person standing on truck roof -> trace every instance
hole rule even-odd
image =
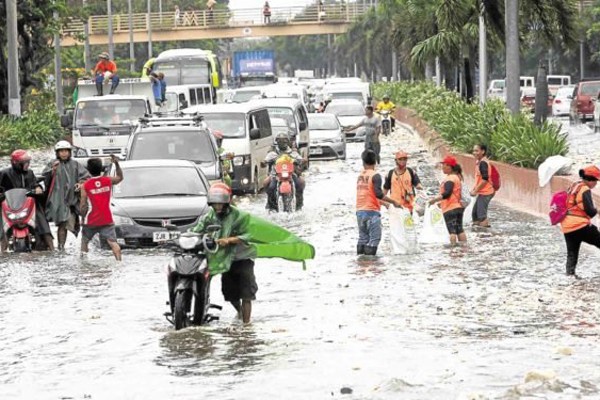
[[[166,82],[164,73],[160,72],[157,73],[160,84],[161,90],[161,101],[162,103],[166,102],[166,96],[167,82]]]
[[[151,82],[155,105],[159,107],[162,105],[161,97],[161,85],[160,80],[157,73],[153,72],[151,72],[149,77]]]
[[[146,78],[149,77],[150,73],[153,72],[153,68],[156,58],[153,57],[146,61],[146,62],[143,67],[142,72],[142,78]]]
[[[114,94],[115,91],[119,83],[119,78],[117,74],[117,67],[115,63],[109,59],[109,55],[107,52],[103,52],[98,56],[99,60],[92,72],[94,74],[97,92],[98,97],[103,95],[103,83],[108,80],[111,80],[111,85],[110,94]]]

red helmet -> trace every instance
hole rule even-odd
[[[232,192],[230,187],[224,183],[220,182],[215,182],[217,183],[212,184],[208,192],[207,200],[208,204],[228,204],[231,202],[231,198]]]
[[[31,158],[30,154],[25,150],[20,149],[13,151],[11,154],[11,164],[15,165],[16,164],[24,164],[31,161]]]

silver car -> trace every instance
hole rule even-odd
[[[365,108],[361,102],[357,100],[347,99],[332,100],[327,106],[325,111],[328,113],[335,114],[343,128],[354,126],[359,124],[365,118]],[[365,141],[365,129],[361,128],[346,132],[346,137],[348,141],[352,140],[361,141]]]
[[[337,159],[346,160],[346,137],[342,129],[338,119],[334,114],[328,113],[308,114],[310,137],[309,157],[312,159]]]

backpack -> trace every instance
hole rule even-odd
[[[490,183],[492,184],[494,191],[498,191],[500,189],[501,185],[501,180],[500,175],[496,167],[492,165],[492,164],[488,162],[488,164],[490,167]]]
[[[415,173],[410,167],[405,168],[407,169],[410,175],[411,179],[411,184],[414,179]],[[394,173],[394,169],[393,169],[389,171],[387,176],[387,180],[391,182]],[[413,185],[412,191],[413,193],[411,194],[416,195],[416,190],[414,186]],[[390,186],[390,190],[391,192],[391,188]]]
[[[569,194],[573,187],[570,187],[569,190],[557,192],[553,194],[550,203],[550,208],[549,215],[550,221],[552,225],[556,225],[564,220],[569,210],[568,202],[569,198]],[[574,194],[576,196],[579,191],[578,189]]]

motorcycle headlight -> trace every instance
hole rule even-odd
[[[29,211],[28,209],[24,209],[24,210],[20,212],[17,214],[17,218],[25,218],[27,215]]]
[[[132,219],[128,217],[124,216],[117,215],[113,215],[113,220],[115,225],[132,225],[134,224]]]
[[[193,249],[197,246],[198,246],[200,242],[200,238],[196,236],[182,236],[178,239],[178,243],[181,248],[185,250],[189,250]]]
[[[13,220],[14,220],[18,219],[18,215],[14,213],[8,213],[7,215],[8,219]]]

